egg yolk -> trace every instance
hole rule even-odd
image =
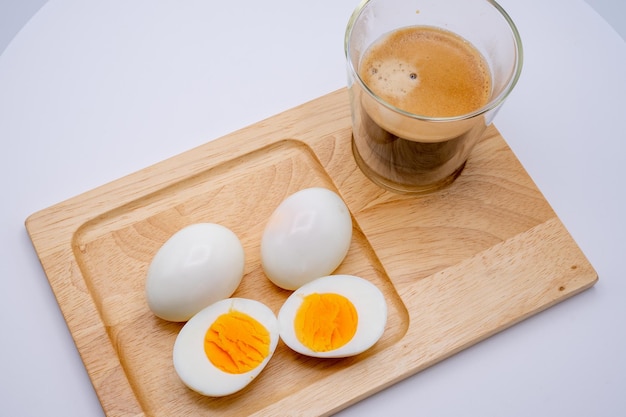
[[[325,352],[337,349],[349,342],[356,332],[358,321],[358,314],[352,302],[342,295],[331,293],[314,293],[304,297],[303,301],[296,314],[294,322],[296,336],[301,343],[310,349],[317,352]]]
[[[204,341],[205,354],[214,366],[228,373],[239,374],[247,372],[258,366],[269,355],[270,337],[269,331],[259,322],[247,314],[236,311],[231,311],[218,317],[207,331]]]

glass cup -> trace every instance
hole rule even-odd
[[[395,192],[420,194],[430,192],[452,183],[461,173],[472,150],[517,82],[522,69],[522,46],[519,34],[511,18],[494,0],[364,0],[355,10],[349,21],[345,36],[345,47],[352,118],[352,147],[355,159],[362,172],[376,184]],[[457,35],[477,51],[488,68],[486,72],[490,83],[488,95],[479,107],[461,114],[429,115],[420,111],[404,110],[401,105],[368,86],[359,72],[363,57],[371,46],[381,38],[400,29],[409,27],[433,28]],[[426,82],[410,71],[405,75]],[[426,102],[435,103],[439,98],[434,95]]]

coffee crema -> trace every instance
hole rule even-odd
[[[491,77],[488,65],[482,55],[473,45],[454,33],[438,28],[426,26],[414,26],[399,29],[387,34],[370,46],[361,59],[358,71],[362,80],[369,89],[382,99],[399,109],[415,115],[438,118],[459,116],[476,111],[488,103],[491,93]]]

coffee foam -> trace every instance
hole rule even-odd
[[[417,26],[399,29],[381,38],[366,51],[359,66],[359,74],[366,85],[377,95],[394,106],[410,113],[432,117],[444,117],[459,116],[477,110],[488,102],[491,90],[491,78],[488,65],[480,53],[470,44],[462,38],[450,32],[432,27]]]
[[[414,89],[419,86],[420,80],[418,74],[418,69],[409,62],[395,58],[391,58],[386,60],[379,60],[371,62],[369,69],[370,75],[368,79],[368,86],[374,91],[380,91],[398,101],[402,101],[413,92]]]

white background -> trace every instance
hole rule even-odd
[[[103,413],[23,225],[25,218],[36,211],[344,86],[343,31],[357,0],[230,2],[145,0],[100,2],[76,0],[0,0],[0,282],[0,416],[97,416]],[[626,256],[625,189],[626,141],[626,1],[582,0],[501,0],[521,31],[525,49],[525,66],[520,83],[494,122],[600,275],[596,287],[523,322],[340,413],[344,416],[417,415],[430,416],[626,416],[626,317],[624,260]]]

